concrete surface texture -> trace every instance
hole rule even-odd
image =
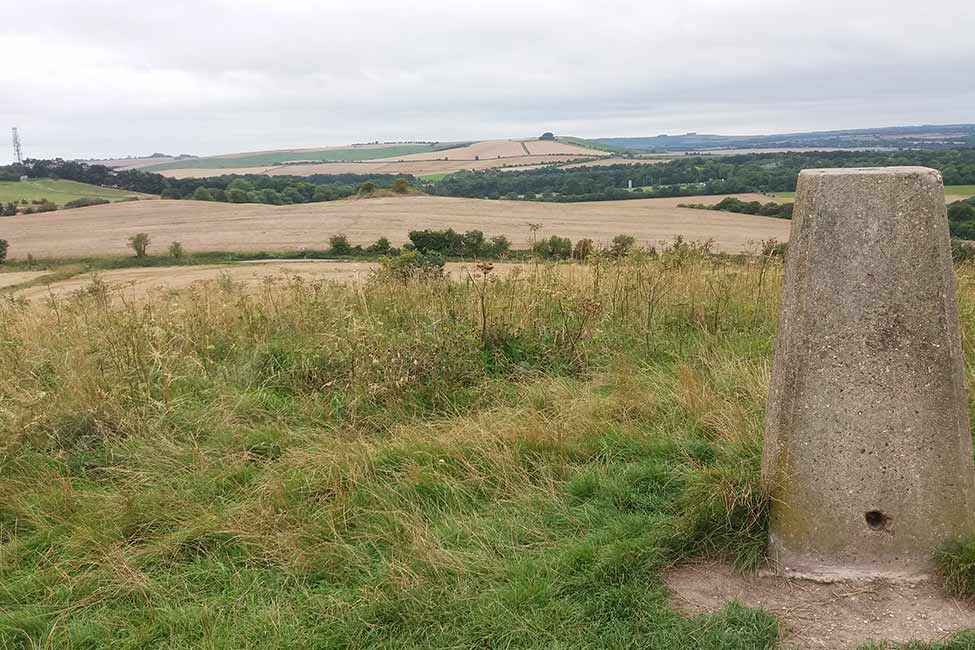
[[[975,471],[963,373],[963,362],[942,180],[938,171],[917,167],[805,170],[799,176],[767,414],[763,474],[773,498],[769,554],[784,573],[811,577],[908,576],[929,572],[932,553],[942,542],[975,530]]]

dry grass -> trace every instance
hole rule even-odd
[[[172,293],[150,292],[141,303],[112,301],[101,286],[53,307],[0,302],[0,646],[4,648],[191,648],[397,650],[420,648],[688,648],[767,650],[777,642],[776,621],[767,613],[734,605],[707,616],[686,618],[670,607],[661,575],[666,566],[691,558],[723,556],[751,566],[761,560],[767,499],[759,479],[759,439],[782,272],[778,260],[711,258],[672,249],[653,260],[638,254],[619,262],[599,257],[595,266],[540,266],[478,281],[401,283],[380,276],[356,285],[302,279],[254,290],[217,279]],[[973,274],[961,273],[962,320],[971,340]]]
[[[363,262],[315,261],[282,263],[273,262],[134,268],[84,273],[45,284],[31,282],[47,275],[47,272],[20,272],[0,274],[0,288],[29,283],[26,287],[12,290],[9,294],[15,298],[36,302],[45,302],[52,298],[61,300],[80,294],[91,293],[96,287],[111,299],[140,302],[155,295],[166,295],[206,283],[230,285],[246,295],[273,287],[286,287],[297,282],[321,282],[344,283],[365,281],[381,266],[377,263]],[[445,270],[454,280],[463,280],[476,273],[474,264],[448,263]],[[524,265],[510,263],[494,263],[494,276],[503,276]],[[565,273],[573,268],[566,266]]]
[[[506,234],[518,249],[530,246],[529,222],[543,224],[538,236],[560,235],[575,240],[586,237],[606,243],[619,234],[633,235],[640,244],[656,245],[680,235],[689,240],[714,239],[715,250],[735,252],[753,248],[759,240],[788,238],[789,221],[770,218],[674,207],[685,199],[656,199],[571,204],[495,201],[438,197],[404,197],[280,206],[184,201],[132,202],[63,211],[37,216],[10,217],[4,220],[4,237],[9,240],[11,259],[27,257],[114,256],[129,254],[126,238],[137,231],[149,234],[153,242],[150,251],[158,251],[178,239],[189,252],[220,251],[281,251],[328,247],[329,236],[345,232],[353,244],[370,244],[383,235],[395,244],[406,242],[409,230],[428,228],[480,229],[489,235]],[[694,201],[717,202],[723,197],[696,197]],[[740,195],[745,201],[757,197]]]

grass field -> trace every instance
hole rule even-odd
[[[28,201],[47,199],[60,206],[69,201],[85,197],[106,199],[112,201],[119,201],[135,196],[143,199],[158,198],[157,196],[108,188],[65,180],[45,179],[36,179],[20,182],[0,181],[0,202],[18,202],[23,199]]]
[[[278,206],[190,201],[150,201],[98,206],[79,210],[50,213],[39,219],[31,215],[7,218],[3,222],[4,238],[10,241],[9,258],[25,258],[29,253],[37,258],[129,255],[127,238],[140,231],[151,235],[151,252],[160,252],[173,241],[180,241],[189,252],[224,251],[267,251],[327,248],[330,236],[344,232],[354,244],[370,244],[380,237],[387,237],[395,245],[406,242],[409,230],[429,228],[479,229],[489,236],[506,234],[516,248],[528,248],[533,238],[528,223],[542,224],[538,237],[557,235],[575,240],[586,237],[605,243],[621,233],[633,236],[642,244],[655,245],[661,240],[670,241],[678,234],[693,240],[713,239],[717,250],[737,252],[755,246],[758,241],[773,238],[783,241],[788,238],[789,222],[771,218],[679,208],[675,206],[686,199],[657,199],[569,204],[483,200],[420,196]],[[720,201],[721,196],[701,197],[701,201]]]
[[[232,157],[208,157],[188,159],[144,167],[143,171],[153,172],[171,169],[211,169],[231,167],[239,168],[258,167],[273,167],[290,161],[303,160],[326,162],[350,162],[390,158],[398,158],[415,154],[444,151],[466,145],[466,143],[448,143],[436,145],[405,145],[370,148],[329,149],[315,150],[287,150],[256,153],[251,155],[236,155]]]
[[[945,187],[945,193],[948,200],[957,200],[970,197],[975,196],[975,185],[950,185]]]
[[[733,603],[712,615],[681,615],[662,581],[669,565],[706,557],[748,568],[762,564],[768,502],[759,479],[760,441],[782,267],[773,260],[729,264],[680,248],[594,267],[533,267],[489,281],[403,283],[380,275],[352,286],[302,279],[248,291],[229,279],[148,297],[149,305],[108,300],[100,281],[55,311],[0,302],[0,579],[0,647],[132,649],[505,648],[768,650],[781,642],[810,642],[800,626]],[[969,270],[959,275],[966,341],[975,327],[974,276]],[[938,645],[911,645],[911,649],[963,650],[975,637],[962,635]],[[883,632],[884,620],[863,627]]]

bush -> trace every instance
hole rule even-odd
[[[0,208],[0,216],[16,216],[17,212],[17,208],[16,204],[12,202],[8,202],[8,203]]]
[[[175,259],[180,259],[184,257],[184,250],[182,245],[179,241],[175,241],[170,244],[168,251],[170,256]]]
[[[557,260],[568,259],[572,254],[573,250],[571,241],[567,238],[562,238],[554,235],[548,238],[538,241],[533,248],[533,252],[537,255],[546,259]]]
[[[146,257],[148,247],[150,243],[150,237],[145,233],[137,233],[137,234],[129,238],[128,242],[138,258]]]
[[[388,239],[384,237],[381,237],[373,244],[366,248],[367,252],[374,254],[387,255],[391,253],[393,249]]]
[[[573,250],[573,258],[580,261],[584,261],[592,254],[594,247],[593,240],[586,238],[578,240]]]
[[[391,188],[394,193],[401,194],[405,194],[409,192],[411,188],[409,182],[405,179],[400,178],[393,181]]]
[[[213,201],[214,198],[211,192],[206,188],[201,186],[201,187],[196,188],[192,195],[192,200],[205,201]]]
[[[384,258],[381,262],[382,268],[382,273],[391,278],[406,282],[414,279],[429,280],[442,278],[444,274],[445,261],[443,256],[436,252],[424,254],[417,251],[408,251],[393,257]]]
[[[367,196],[373,194],[377,189],[375,184],[371,182],[365,182],[360,185],[357,190],[358,195],[363,196]]]
[[[53,211],[57,211],[57,205],[46,199],[38,201],[31,201],[34,205],[26,210],[25,209],[25,214],[41,213]]]
[[[633,248],[635,244],[635,240],[634,237],[627,235],[618,235],[613,240],[610,249],[610,254],[616,257],[622,257],[628,254]]]
[[[7,256],[8,250],[8,241],[6,240],[0,239],[0,265],[4,262]]]
[[[346,235],[342,234],[332,235],[329,240],[330,244],[330,253],[335,255],[344,256],[350,255],[352,253],[353,249]]]
[[[507,237],[503,235],[499,235],[491,238],[489,247],[489,255],[492,257],[499,258],[507,255],[511,248],[511,244]]]
[[[111,201],[102,198],[82,197],[81,198],[70,201],[64,204],[63,209],[69,209],[107,204]]]

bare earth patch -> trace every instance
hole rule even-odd
[[[681,565],[664,577],[678,609],[692,615],[719,610],[732,600],[750,607],[761,608],[778,617],[782,624],[783,647],[800,650],[841,649],[854,648],[871,641],[890,641],[900,643],[912,641],[940,641],[964,629],[975,627],[975,608],[969,603],[947,597],[931,580],[910,584],[891,583],[886,581],[821,583],[769,575],[739,575],[729,567],[714,563]]]

